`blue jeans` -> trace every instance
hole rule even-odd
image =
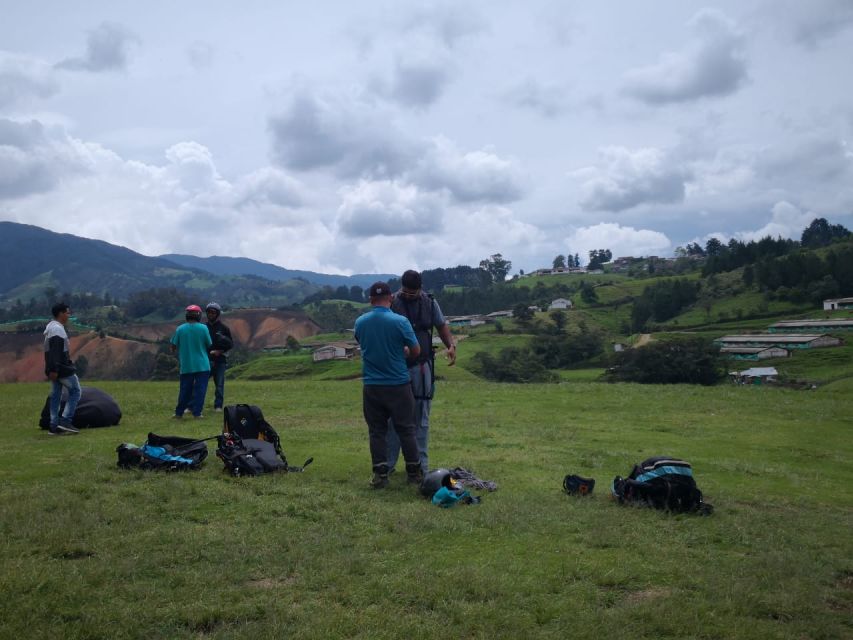
[[[227,360],[224,359],[211,362],[211,367],[210,376],[213,380],[215,388],[214,408],[222,408],[224,401],[224,392],[225,374],[227,367]]]
[[[412,387],[415,398],[415,415],[416,439],[418,447],[420,465],[425,474],[429,472],[428,457],[429,421],[431,406],[431,399],[426,399],[433,394],[432,375],[429,363],[408,368]],[[387,435],[387,464],[389,469],[393,469],[397,462],[400,450],[400,442],[393,424],[389,419],[389,427]]]
[[[50,410],[50,428],[53,429],[61,422],[65,425],[70,425],[72,419],[76,410],[81,394],[81,390],[79,379],[75,373],[70,376],[51,381]],[[68,396],[61,419],[59,415],[62,398],[63,389],[67,389]]]
[[[178,400],[174,415],[181,416],[188,407],[194,416],[200,416],[202,413],[208,382],[210,375],[210,371],[201,371],[192,373],[180,374],[180,382]]]

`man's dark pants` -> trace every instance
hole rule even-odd
[[[180,374],[179,379],[179,393],[178,402],[175,411],[176,416],[181,417],[185,409],[189,408],[194,416],[201,416],[210,374],[208,370],[194,373]]]
[[[223,358],[211,361],[211,367],[210,376],[214,382],[215,388],[214,408],[222,408],[224,403],[224,392],[225,374],[227,367],[227,360]]]
[[[387,436],[389,419],[393,420],[394,427],[400,441],[404,459],[407,464],[417,465],[419,456],[415,434],[416,430],[414,414],[415,402],[410,383],[392,386],[376,385],[363,385],[363,413],[368,427],[370,448],[373,470],[379,473],[387,473]]]

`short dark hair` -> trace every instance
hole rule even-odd
[[[420,274],[414,270],[407,270],[402,274],[401,281],[402,286],[411,290],[417,290],[421,288],[422,284],[422,279]]]
[[[70,306],[64,302],[58,302],[52,306],[51,310],[53,318],[58,318],[59,314],[70,310]]]

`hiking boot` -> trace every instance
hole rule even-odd
[[[218,412],[223,412],[223,408],[221,407],[217,407],[213,409],[215,410],[213,411]]]
[[[419,485],[424,481],[424,476],[423,471],[419,463],[412,464],[406,464],[407,478],[407,484],[413,484]]]
[[[373,476],[370,482],[371,489],[382,489],[388,486],[389,482],[387,474],[383,474],[376,472]]]

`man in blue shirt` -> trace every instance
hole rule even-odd
[[[185,317],[187,322],[179,326],[171,340],[171,349],[173,353],[177,352],[180,366],[180,383],[178,400],[175,410],[174,418],[182,418],[185,410],[189,408],[195,418],[201,418],[210,372],[210,364],[208,351],[213,343],[206,325],[200,323],[202,311],[198,305],[191,305],[186,308]]]
[[[370,484],[378,490],[388,485],[387,445],[386,440],[389,419],[393,419],[393,424],[400,441],[409,482],[419,484],[423,478],[419,461],[418,447],[415,436],[414,399],[405,358],[418,356],[421,347],[407,318],[391,312],[391,290],[385,282],[375,282],[367,292],[374,309],[355,320],[355,336],[361,347],[363,378],[363,412],[368,428],[370,449],[374,474]]]

